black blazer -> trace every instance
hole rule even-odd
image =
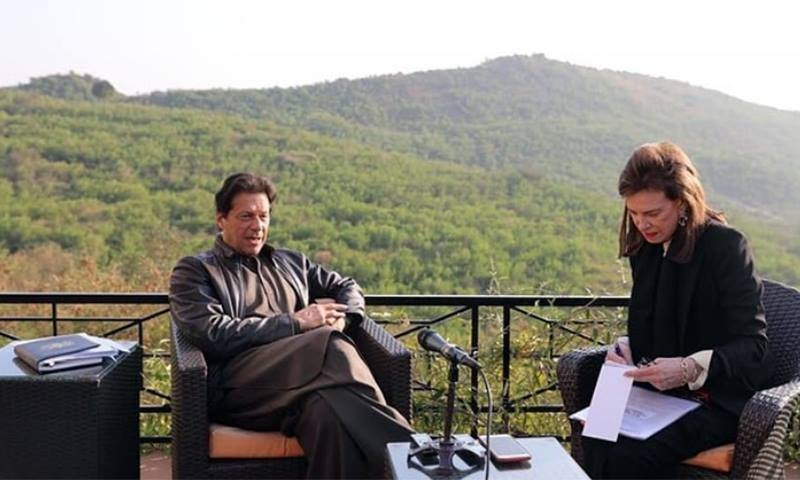
[[[705,227],[697,240],[691,260],[677,266],[675,320],[677,324],[679,356],[687,356],[702,350],[713,349],[708,377],[702,388],[710,394],[713,403],[738,416],[748,399],[769,380],[770,373],[766,363],[767,351],[766,323],[761,298],[763,287],[755,271],[752,256],[745,237],[735,229],[712,220]],[[655,281],[658,260],[663,253],[662,246],[645,243],[638,253],[630,258],[633,282],[628,320],[629,336],[641,335],[653,307],[652,289],[647,290],[644,286]],[[669,255],[663,261],[671,261]]]

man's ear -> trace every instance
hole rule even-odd
[[[216,215],[216,224],[218,228],[219,231],[223,231],[224,223],[226,219],[224,214],[217,212]]]

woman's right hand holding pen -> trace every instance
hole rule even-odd
[[[630,365],[633,365],[632,357],[628,337],[619,337],[613,345],[610,345],[607,351],[606,360],[612,362]]]

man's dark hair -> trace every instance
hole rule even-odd
[[[268,178],[250,173],[245,172],[241,173],[236,173],[226,178],[222,186],[215,196],[216,212],[226,216],[232,207],[232,202],[236,195],[243,192],[250,193],[265,193],[270,203],[270,210],[277,196],[277,191],[274,185]]]

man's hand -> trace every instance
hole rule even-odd
[[[347,324],[346,314],[345,312],[345,317],[343,317],[330,324],[331,327],[339,331],[343,331]],[[333,298],[329,298],[325,297],[323,298],[319,298],[315,300],[315,303],[322,304],[335,304],[336,300]]]
[[[608,348],[606,358],[607,361],[629,365],[633,365],[632,356],[629,344],[628,337],[619,337],[615,343]]]
[[[682,357],[669,357],[667,358],[657,358],[652,362],[645,366],[627,371],[624,375],[631,377],[636,381],[648,382],[656,388],[661,391],[667,390],[679,387],[686,383],[684,378],[683,369],[681,365]]]
[[[339,331],[343,331],[346,325],[346,320],[344,316],[340,318],[339,318],[334,322],[329,324],[331,327]]]
[[[301,331],[303,332],[325,326],[331,326],[341,331],[344,328],[345,322],[344,318],[347,305],[335,303],[320,302],[322,303],[312,304],[294,313],[294,318],[298,321]]]

